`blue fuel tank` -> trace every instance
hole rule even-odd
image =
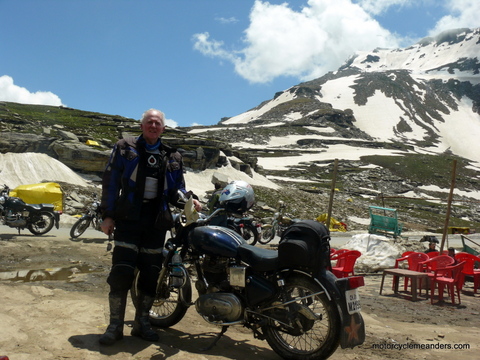
[[[218,226],[202,226],[196,228],[189,233],[189,241],[191,245],[195,250],[200,252],[200,253],[212,256],[231,257],[236,257],[239,245],[246,244],[246,242],[241,235],[230,229]]]

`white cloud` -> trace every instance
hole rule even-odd
[[[348,0],[309,0],[308,5],[299,11],[294,11],[287,3],[273,5],[266,1],[256,0],[250,15],[250,25],[245,31],[244,42],[245,46],[242,50],[235,52],[225,50],[223,42],[209,38],[209,33],[196,34],[194,48],[206,55],[229,61],[233,63],[238,74],[253,83],[263,83],[268,82],[279,76],[293,76],[303,80],[309,80],[336,69],[357,50],[368,50],[378,47],[388,47],[397,46],[398,41],[362,8]]]
[[[436,0],[309,0],[306,6],[297,11],[292,9],[287,2],[277,5],[261,0],[256,0],[250,14],[250,26],[244,31],[243,48],[235,51],[227,50],[223,42],[211,38],[208,32],[194,35],[194,48],[205,55],[232,63],[237,73],[252,83],[267,83],[281,76],[291,76],[302,81],[310,80],[321,76],[330,71],[336,70],[343,62],[357,51],[373,50],[378,47],[393,48],[410,44],[413,40],[409,38],[402,38],[381,26],[373,17],[395,8],[418,6],[427,6]],[[444,30],[462,27],[479,27],[477,18],[480,13],[480,0],[441,0],[443,5],[451,15],[443,17],[432,30],[430,36],[435,35]]]
[[[478,18],[480,11],[480,0],[447,0],[444,5],[450,15],[445,16],[439,20],[434,28],[429,32],[429,36],[433,36],[437,35],[441,32],[447,30],[459,28],[476,28],[480,26]]]
[[[169,127],[174,128],[178,127],[178,123],[175,121],[171,119],[165,119],[165,125]]]
[[[51,92],[45,91],[39,91],[32,93],[25,88],[14,84],[13,78],[4,74],[3,76],[0,76],[0,100],[21,103],[26,104],[47,105],[58,106],[63,105],[61,99],[56,95]]]

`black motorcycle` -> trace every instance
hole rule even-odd
[[[150,321],[153,326],[168,328],[179,322],[184,317],[190,305],[195,305],[196,310],[207,322],[221,327],[220,333],[206,349],[212,348],[231,325],[241,325],[251,330],[255,338],[266,340],[274,351],[284,359],[305,360],[324,359],[332,355],[340,344],[342,348],[358,346],[364,342],[365,330],[357,288],[365,284],[362,276],[338,279],[329,271],[331,267],[329,258],[330,248],[328,231],[323,224],[312,220],[299,221],[285,231],[277,250],[265,249],[247,244],[241,236],[228,228],[208,225],[208,220],[215,216],[215,212],[208,217],[181,223],[182,216],[178,216],[175,236],[167,241],[164,248],[164,264],[159,276],[156,298],[150,313]],[[137,294],[138,272],[131,292],[133,303],[138,304]],[[192,280],[198,292],[198,298],[193,301]]]
[[[260,223],[258,223],[250,217],[246,216],[238,216],[234,214],[229,214],[227,218],[227,227],[235,231],[243,237],[247,244],[254,245],[261,239],[262,228]]]
[[[97,196],[94,192],[92,195],[93,200],[87,208],[85,213],[75,222],[70,231],[71,240],[75,240],[83,234],[90,225],[96,230],[101,231],[102,216],[100,210],[100,202],[97,198]]]
[[[42,235],[47,233],[55,226],[58,230],[59,226],[60,212],[54,210],[54,204],[27,204],[21,199],[17,197],[13,197],[9,196],[10,188],[5,184],[3,189],[0,193],[0,219],[3,224],[13,228],[17,228],[19,233],[22,230],[26,228],[34,235]]]

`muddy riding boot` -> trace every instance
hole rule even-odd
[[[127,298],[127,294],[122,294],[109,292],[109,296],[110,318],[110,323],[105,332],[99,339],[100,344],[105,345],[113,345],[117,341],[123,339],[123,333],[124,321]]]
[[[138,301],[138,306],[136,312],[134,324],[131,333],[132,336],[136,336],[148,341],[155,342],[159,340],[159,336],[151,327],[149,319],[149,312],[154,302],[154,298],[146,295],[139,292]]]

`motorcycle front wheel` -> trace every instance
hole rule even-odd
[[[157,293],[152,307],[150,311],[149,318],[151,325],[162,328],[168,328],[178,323],[185,315],[190,305],[184,302],[183,299],[191,299],[191,293],[192,291],[190,279],[187,280],[182,288],[174,288],[169,283],[169,276],[165,276],[163,282],[157,285]],[[138,299],[138,289],[139,271],[136,270],[134,282],[130,291],[133,304],[137,309]]]
[[[81,236],[90,225],[91,221],[91,219],[85,218],[80,218],[75,222],[70,231],[70,234],[71,240],[74,240]]]
[[[42,235],[47,233],[53,228],[55,220],[55,217],[53,213],[46,211],[41,211],[40,215],[38,217],[37,216],[35,221],[28,224],[27,227],[30,232],[35,235]]]
[[[297,299],[295,302],[277,311],[274,316],[281,321],[270,320],[268,324],[262,327],[267,341],[273,350],[283,359],[304,360],[325,359],[332,355],[339,345],[341,320],[337,307],[333,302],[329,301],[327,296],[316,282],[304,277],[294,276],[286,281],[285,288],[289,299],[281,299],[285,301]],[[310,297],[313,293],[318,295]],[[288,322],[292,326],[287,326]]]

